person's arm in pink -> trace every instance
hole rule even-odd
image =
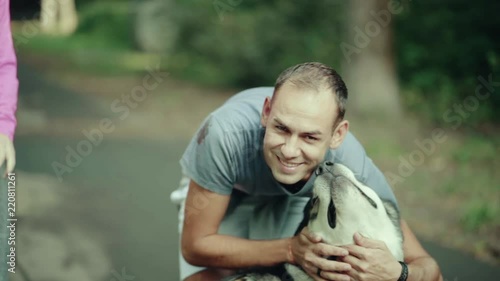
[[[18,82],[17,75],[17,64],[11,32],[10,21],[9,0],[0,0],[0,167],[5,160],[7,164],[7,173],[13,171],[15,164],[15,151],[12,143],[14,136],[15,128],[17,123],[15,115],[17,107]]]

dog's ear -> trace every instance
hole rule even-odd
[[[328,221],[329,225],[333,230],[336,226],[336,209],[333,200],[330,200],[330,202],[328,208]]]
[[[388,216],[391,220],[394,225],[399,229],[400,227],[400,214],[396,205],[392,202],[388,200],[383,199],[382,202]]]

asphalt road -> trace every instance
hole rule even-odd
[[[82,227],[99,228],[106,234],[107,249],[114,268],[118,271],[123,268],[137,280],[155,281],[160,280],[178,280],[178,238],[176,212],[176,207],[169,202],[169,193],[177,187],[180,171],[178,161],[188,141],[175,141],[114,140],[105,137],[99,145],[95,145],[88,156],[82,157],[82,161],[71,172],[64,175],[64,181],[75,188],[84,189],[87,196],[81,198],[81,206],[92,206],[90,221],[75,217],[75,221],[82,221]],[[56,176],[52,164],[56,161],[63,162],[68,154],[66,147],[76,147],[83,137],[62,138],[34,135],[23,135],[16,138],[15,143],[18,161],[17,170],[32,173],[40,173]],[[50,107],[51,114],[69,115],[74,114],[89,114],[91,105],[80,97],[54,85],[47,84],[37,73],[20,67],[21,97],[32,97],[34,92],[42,93],[41,106]],[[500,280],[500,268],[479,262],[472,257],[460,252],[442,247],[430,242],[422,241],[425,247],[438,261],[446,280]],[[100,205],[91,204],[92,198],[99,198]],[[84,109],[89,105],[89,110]]]

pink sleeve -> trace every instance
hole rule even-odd
[[[17,107],[18,82],[17,75],[17,65],[10,27],[10,23],[9,0],[0,0],[0,133],[7,135],[12,140],[13,140],[15,128],[17,123],[15,115]]]

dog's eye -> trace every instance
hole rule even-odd
[[[312,197],[312,205],[314,206],[317,202],[319,198],[318,197],[314,197],[313,199]]]
[[[332,162],[328,161],[324,163],[328,166],[332,166],[335,164]]]

